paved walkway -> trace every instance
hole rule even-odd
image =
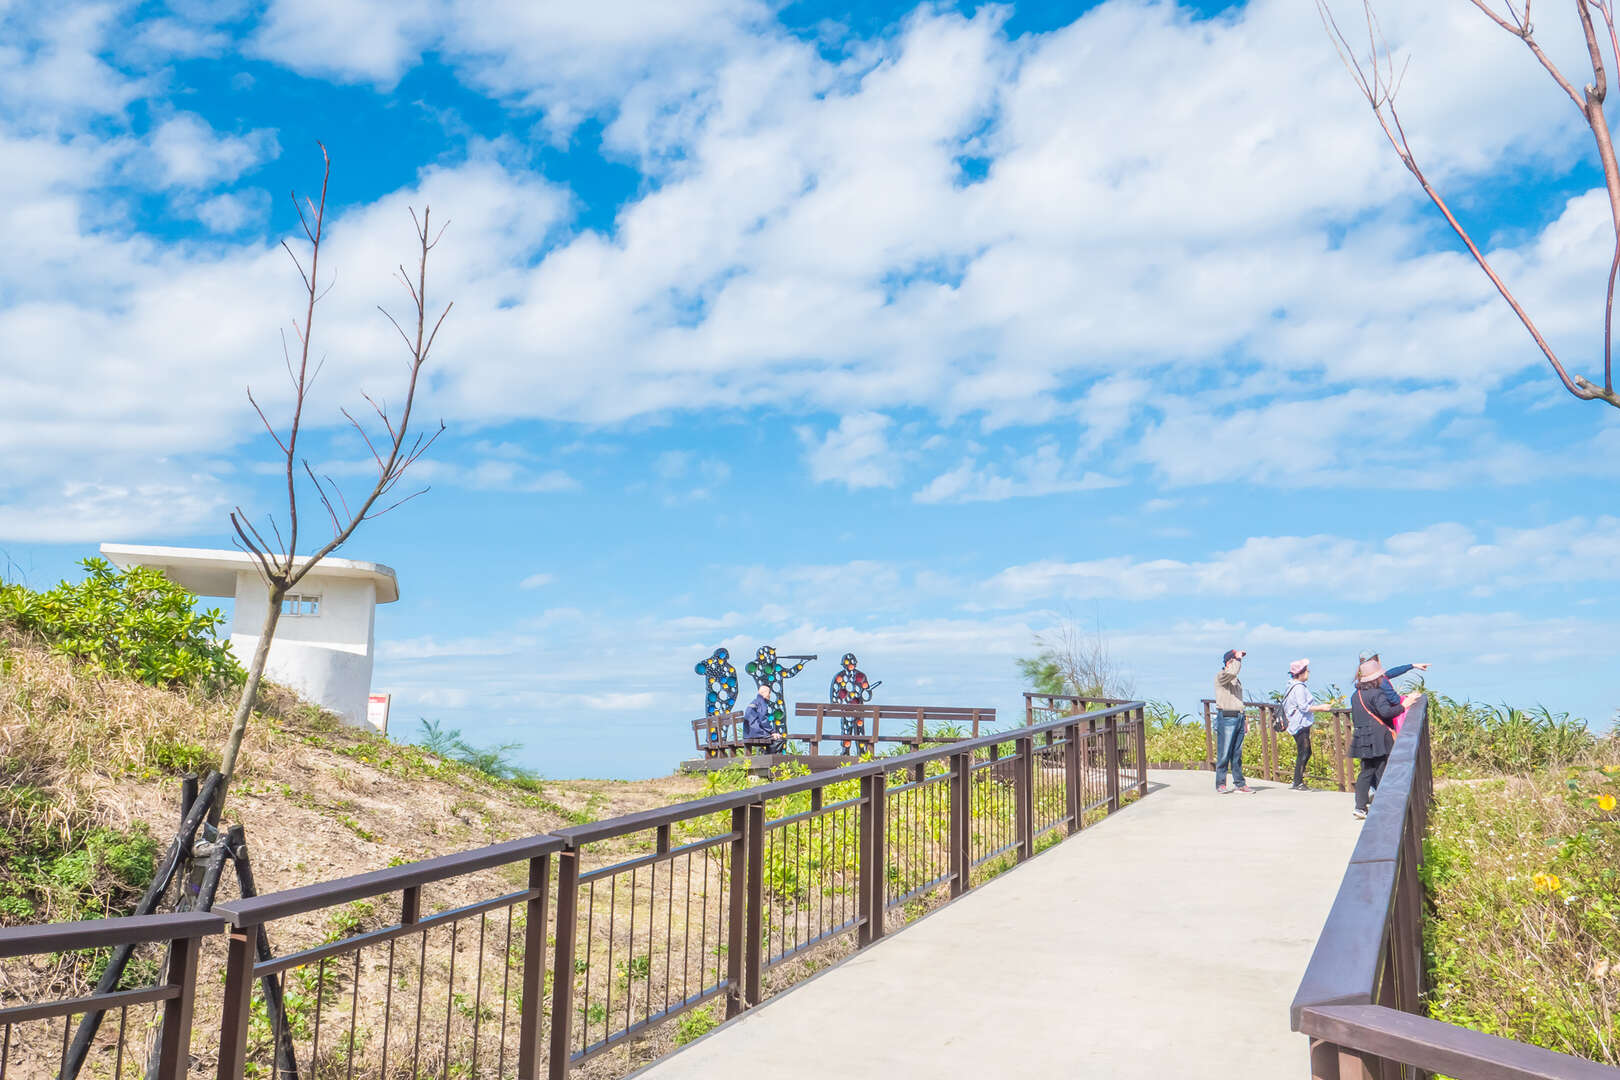
[[[1302,1080],[1309,1076],[1304,1038],[1288,1030],[1288,1006],[1325,917],[1359,829],[1346,793],[1290,791],[1285,785],[1257,784],[1258,794],[1217,796],[1209,773],[1153,772],[1150,797],[821,975],[771,1000],[637,1075],[653,1080],[940,1077],[1161,1078],[1212,1074]]]

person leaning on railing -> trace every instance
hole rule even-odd
[[[1413,670],[1426,672],[1430,666],[1429,662],[1398,665],[1384,670],[1382,674],[1381,685],[1387,695],[1396,697],[1402,701],[1402,713],[1397,716],[1392,726],[1397,735],[1400,730],[1405,708],[1418,695],[1410,693],[1403,698],[1396,693],[1392,680],[1400,677]],[[1381,666],[1381,659],[1377,651],[1363,651],[1358,658],[1358,663],[1365,663],[1369,660]]]
[[[1361,662],[1357,670],[1351,705],[1353,728],[1350,756],[1360,760],[1360,771],[1356,780],[1354,814],[1359,820],[1366,817],[1370,792],[1381,779],[1394,740],[1396,719],[1417,695],[1403,699],[1397,694],[1375,656]]]
[[[1217,751],[1215,766],[1216,791],[1223,794],[1228,792],[1253,793],[1253,789],[1247,785],[1242,766],[1242,746],[1246,730],[1244,714],[1244,691],[1239,677],[1246,650],[1232,649],[1224,654],[1222,667],[1215,677],[1215,688]],[[1229,764],[1234,785],[1229,789],[1225,781]]]

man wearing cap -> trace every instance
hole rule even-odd
[[[1242,770],[1242,745],[1246,731],[1243,690],[1239,676],[1246,650],[1232,649],[1224,653],[1222,669],[1215,676],[1215,695],[1216,715],[1214,719],[1217,747],[1215,767],[1216,789],[1221,794],[1230,792],[1253,793],[1253,789],[1248,786]],[[1229,789],[1225,781],[1229,765],[1234,785]]]

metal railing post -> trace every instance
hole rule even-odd
[[[970,835],[971,803],[971,752],[953,754],[951,758],[950,801],[950,838],[949,850],[952,897],[960,896],[969,889],[971,866]]]
[[[575,981],[575,961],[578,913],[579,851],[570,847],[558,853],[557,896],[551,1017],[549,1037],[548,1076],[551,1080],[564,1080],[569,1072]],[[544,928],[542,924],[540,941],[544,942]],[[520,1067],[520,1080],[527,1080]],[[525,989],[525,1004],[529,996]]]
[[[170,941],[166,984],[178,990],[178,995],[163,1002],[156,1080],[185,1080],[189,1067],[190,1042],[194,1005],[196,974],[199,939],[194,936]],[[246,983],[251,988],[251,969]]]
[[[1110,814],[1120,810],[1120,761],[1117,716],[1109,716],[1105,723],[1104,732],[1105,769],[1107,782],[1108,802],[1108,810]]]
[[[864,947],[883,937],[886,850],[884,841],[885,825],[886,775],[880,771],[861,777],[861,795],[863,807],[860,823],[860,872],[858,884],[858,911],[861,923],[858,935],[858,946]]]
[[[1146,743],[1145,707],[1135,710],[1135,724],[1136,750],[1138,777],[1137,789],[1140,796],[1145,797],[1148,792],[1147,773],[1148,765]]]
[[[1216,752],[1211,711],[1211,701],[1205,700],[1202,704],[1202,708],[1206,739],[1206,767],[1213,771],[1216,761]]]
[[[1082,828],[1082,816],[1081,781],[1082,759],[1080,742],[1081,738],[1079,724],[1071,724],[1064,729],[1066,742],[1064,746],[1066,813],[1069,823],[1069,834],[1073,834]]]
[[[1312,1080],[1339,1080],[1339,1058],[1340,1048],[1336,1045],[1321,1039],[1311,1038],[1309,1046],[1311,1076]]]
[[[1271,706],[1261,710],[1259,721],[1262,726],[1265,750],[1263,767],[1265,771],[1265,778],[1272,781],[1278,781],[1277,771],[1278,767],[1279,741],[1272,722],[1273,718],[1281,714],[1279,706]]]
[[[217,1071],[217,1080],[243,1080],[254,974],[256,927],[233,926],[228,933],[226,976]]]
[[[1014,774],[1015,818],[1015,835],[1018,861],[1028,860],[1033,854],[1033,782],[1034,742],[1032,737],[1020,737],[1015,741]]]
[[[529,859],[528,887],[536,894],[527,901],[524,934],[524,953],[519,1021],[519,1047],[517,1073],[519,1080],[536,1080],[539,1075],[540,1029],[543,1010],[543,955],[546,938],[546,910],[550,873],[550,855],[541,855]]]
[[[735,1016],[745,1008],[743,981],[747,912],[747,841],[748,811],[746,805],[733,808],[731,819],[730,870],[727,948],[727,977],[726,1014],[728,1018]]]
[[[764,865],[765,804],[761,802],[747,805],[747,906],[746,927],[747,939],[744,949],[744,1008],[756,1006],[761,1000],[761,977],[765,947],[763,923],[764,903]]]

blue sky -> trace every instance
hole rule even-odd
[[[936,4],[709,1],[583,5],[275,0],[265,4],[0,4],[0,214],[12,254],[0,270],[0,540],[15,577],[48,586],[103,541],[227,547],[229,507],[275,508],[273,447],[254,425],[243,387],[284,409],[276,334],[297,309],[298,278],[275,246],[295,224],[285,193],[318,183],[317,138],[332,153],[331,292],[316,315],[325,368],[312,415],[310,457],[353,487],[366,482],[338,409],[400,388],[397,342],[374,306],[402,300],[388,268],[410,255],[409,205],[451,218],[429,288],[454,301],[422,405],[449,428],[419,473],[431,493],[368,527],[342,553],[395,566],[403,598],[378,610],[376,688],[393,691],[396,732],[428,716],[481,741],[520,741],[523,761],[551,776],[659,774],[685,754],[703,693],[691,666],[720,644],[745,657],[760,643],[823,657],[790,686],[797,700],[820,699],[843,651],[855,651],[887,702],[1018,706],[1015,659],[1066,617],[1102,630],[1139,693],[1195,711],[1224,648],[1248,647],[1255,688],[1279,686],[1288,660],[1312,656],[1319,681],[1344,681],[1360,648],[1435,664],[1431,681],[1451,694],[1566,709],[1604,726],[1620,701],[1615,674],[1620,414],[1563,396],[1532,345],[1387,150],[1307,4]],[[1414,60],[1400,100],[1418,152],[1575,369],[1596,373],[1608,218],[1579,118],[1518,44],[1462,4],[1387,6],[1385,31]],[[1537,30],[1557,59],[1579,60],[1574,28],[1549,15]]]

